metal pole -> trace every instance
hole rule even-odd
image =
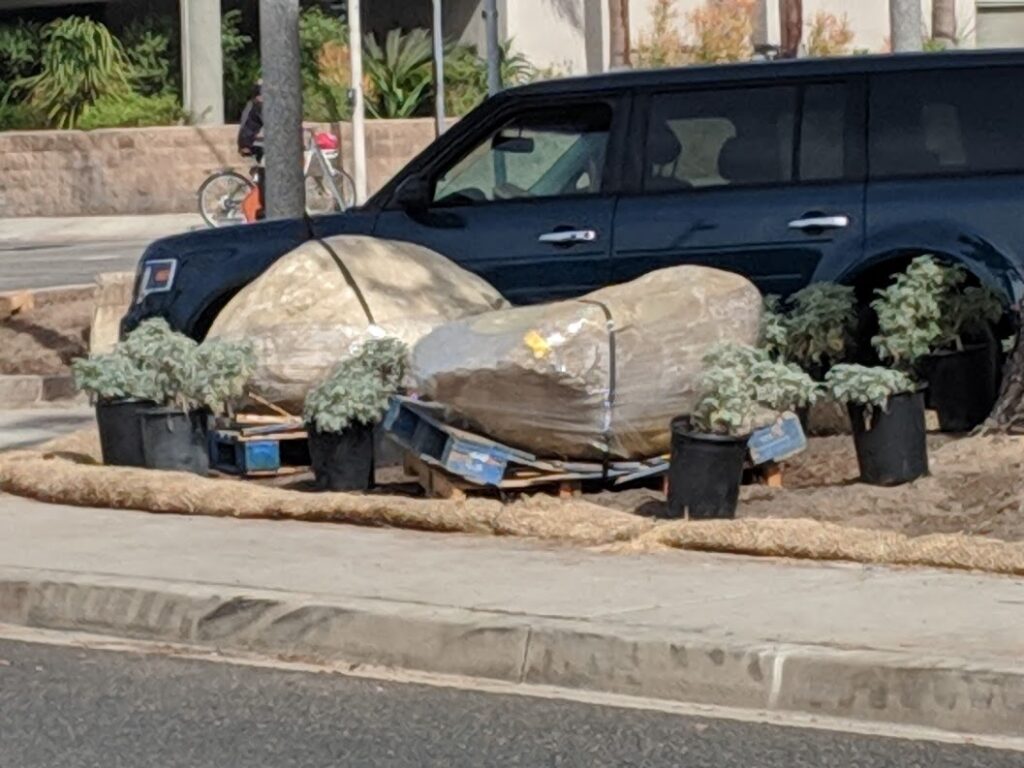
[[[498,20],[497,0],[485,0],[484,18],[486,27],[488,90],[489,95],[493,95],[499,92],[502,87],[500,68],[500,50]]]
[[[260,0],[260,15],[263,110],[265,139],[266,215],[270,219],[300,217],[305,213],[305,189],[303,173],[302,98],[299,33],[299,0]]]
[[[435,111],[436,133],[439,137],[445,130],[445,98],[444,65],[443,21],[442,8],[442,0],[433,0],[433,46],[435,89]]]
[[[352,104],[353,111],[352,117],[353,167],[356,201],[359,205],[366,200],[367,193],[365,123],[365,112],[363,88],[362,41],[360,0],[348,0],[348,12]]]
[[[920,0],[890,0],[891,42],[893,53],[912,52],[920,52],[923,48],[922,41],[923,27],[922,10]]]

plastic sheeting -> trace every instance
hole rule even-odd
[[[307,391],[324,379],[333,367],[369,337],[394,336],[411,345],[444,322],[509,305],[490,284],[435,252],[414,244],[359,236],[339,236],[322,241],[310,241],[284,256],[231,300],[217,318],[208,334],[209,338],[248,339],[255,344],[259,364],[250,388],[254,393],[294,413],[300,413]]]
[[[691,412],[697,400],[705,353],[718,342],[756,344],[763,298],[755,286],[739,275],[697,266],[682,266],[656,271],[632,282],[596,291],[578,300],[495,311],[443,324],[419,341],[413,351],[413,374],[420,394],[445,405],[452,416],[494,439],[548,458],[627,460],[654,456],[668,452],[670,419]]]

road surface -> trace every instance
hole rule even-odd
[[[96,275],[105,272],[134,271],[141,255],[151,240],[142,240],[72,243],[0,243],[0,292],[12,290],[86,284],[93,282]]]
[[[211,768],[311,768],[315,766],[489,768],[505,766],[639,766],[655,768],[1015,768],[1024,764],[1023,754],[942,743],[894,739],[735,721],[686,717],[663,712],[347,677],[334,674],[238,665],[131,652],[117,652],[0,640],[0,765],[22,768]]]

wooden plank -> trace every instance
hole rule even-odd
[[[761,480],[764,485],[774,488],[783,488],[783,470],[780,464],[773,462],[769,462],[761,467]]]
[[[405,469],[407,473],[416,477],[428,496],[452,500],[462,500],[466,498],[465,488],[454,479],[447,476],[440,470],[432,467],[411,454],[407,454],[405,461]]]

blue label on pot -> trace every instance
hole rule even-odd
[[[752,462],[757,466],[769,462],[780,462],[805,450],[807,446],[807,440],[798,417],[791,413],[786,413],[778,419],[774,425],[755,431],[751,436],[748,446]]]

